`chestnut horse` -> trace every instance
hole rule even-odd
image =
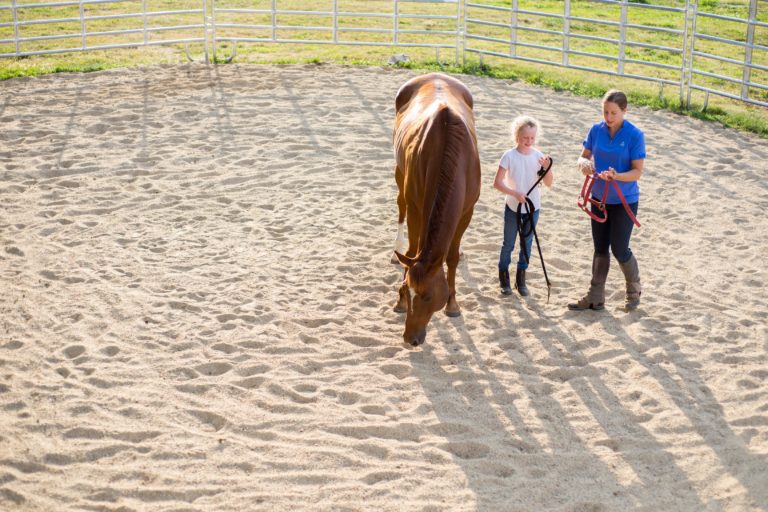
[[[461,311],[456,301],[455,278],[461,238],[470,222],[480,191],[480,165],[475,132],[472,95],[463,83],[444,74],[433,73],[413,78],[400,87],[396,97],[396,114],[393,135],[396,165],[395,173],[398,190],[399,227],[395,255],[406,270],[395,311],[406,313],[404,340],[413,346],[424,342],[427,325],[434,313],[445,306],[445,313],[451,317],[459,316]],[[398,249],[403,240],[403,220],[407,219],[408,247],[404,256]],[[447,280],[444,268],[444,262],[448,267]]]

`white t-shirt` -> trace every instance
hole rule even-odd
[[[524,155],[515,148],[505,152],[501,158],[499,166],[506,170],[504,181],[505,185],[512,189],[524,194],[532,187],[539,177],[537,173],[541,167],[539,160],[545,155],[533,147],[528,155]],[[529,194],[529,198],[532,200],[535,210],[539,210],[541,206],[540,191],[540,184]],[[516,212],[519,203],[512,195],[506,195],[506,203],[510,209]],[[521,212],[526,213],[526,208],[524,205]]]

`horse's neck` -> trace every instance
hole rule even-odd
[[[429,266],[444,261],[448,251],[461,215],[464,196],[463,184],[457,183],[458,173],[448,176],[443,175],[428,177],[428,180],[434,180],[434,195],[427,204],[432,205],[424,213],[422,240],[423,240],[420,252],[420,261]]]

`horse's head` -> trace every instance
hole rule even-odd
[[[415,346],[424,342],[426,334],[426,327],[434,313],[446,306],[449,296],[449,289],[442,263],[428,267],[422,263],[396,252],[397,257],[406,270],[404,280],[399,292],[402,301],[407,303],[405,330],[403,335],[405,342]]]

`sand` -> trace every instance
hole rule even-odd
[[[328,66],[207,66],[194,64],[8,80],[0,85],[0,509],[14,511],[354,511],[768,511],[768,297],[765,253],[768,249],[768,145],[765,140],[670,113],[630,109],[629,118],[646,131],[648,152],[637,229],[632,241],[644,282],[643,305],[633,313],[622,312],[623,280],[615,261],[608,280],[608,306],[604,312],[569,313],[565,305],[587,290],[591,252],[588,217],[575,206],[582,178],[574,166],[584,134],[601,116],[599,102],[509,81],[460,76],[475,96],[483,175],[483,191],[464,241],[457,282],[462,318],[434,315],[423,347],[410,348],[401,341],[404,318],[392,312],[402,271],[390,263],[397,216],[391,139],[394,93],[416,71]],[[496,266],[502,231],[503,196],[491,187],[499,157],[510,145],[508,123],[521,112],[540,118],[544,132],[537,145],[555,158],[553,189],[544,193],[539,232],[553,289],[549,303],[539,262],[529,269],[530,298],[499,295]]]

